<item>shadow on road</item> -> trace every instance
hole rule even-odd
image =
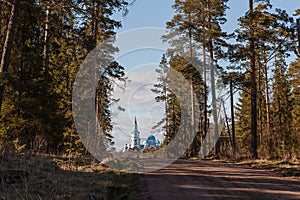
[[[262,170],[247,168],[231,164],[219,163],[208,161],[193,161],[179,160],[165,168],[158,171],[140,175],[141,187],[141,194],[140,199],[162,199],[166,200],[187,199],[264,199],[262,200],[273,199],[300,199],[300,180],[286,177],[280,177],[274,173]]]

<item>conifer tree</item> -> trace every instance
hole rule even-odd
[[[199,77],[197,77],[206,81],[206,52],[209,51],[211,83],[213,111],[215,130],[215,138],[218,138],[218,125],[215,84],[215,67],[217,64],[215,56],[219,57],[223,55],[220,46],[227,46],[223,38],[227,36],[221,29],[221,24],[226,23],[225,15],[226,5],[226,1],[195,1],[185,0],[187,1],[176,0],[173,6],[175,10],[176,14],[171,21],[167,23],[167,28],[171,31],[163,38],[170,43],[172,47],[169,51],[170,55],[182,55],[187,57],[195,65],[199,65],[200,61],[199,53],[202,53],[203,57],[203,74]],[[202,127],[204,127],[202,133],[202,140],[205,136],[207,131],[207,112],[207,103],[206,101],[208,97],[206,87],[205,87],[204,96],[200,97],[204,100],[205,104],[204,121]],[[193,155],[195,156],[196,153],[195,148],[196,141],[193,142]],[[191,88],[193,88],[193,84],[192,79],[188,78],[191,82]],[[190,123],[194,125],[193,115]],[[201,52],[199,47],[203,47]],[[193,105],[195,100],[190,103]],[[216,152],[218,152],[218,148],[216,148]]]
[[[234,52],[235,59],[242,61],[242,65],[246,73],[250,72],[251,82],[251,120],[252,126],[251,131],[251,158],[258,158],[257,149],[257,128],[260,127],[261,136],[265,133],[267,135],[266,138],[271,137],[270,114],[270,108],[271,104],[270,97],[270,90],[269,75],[271,67],[274,69],[272,62],[279,53],[284,59],[289,56],[289,51],[293,50],[293,47],[291,38],[293,34],[290,28],[291,26],[292,20],[285,11],[278,9],[277,8],[275,13],[270,13],[269,11],[272,6],[268,1],[259,1],[254,5],[253,1],[249,0],[249,12],[247,12],[245,16],[239,19],[241,29],[236,30],[237,36],[237,41],[240,43],[238,47]],[[267,143],[266,148],[270,150],[270,143],[267,138]],[[260,126],[258,126],[258,122],[257,113],[259,113]],[[257,104],[259,101],[259,105],[264,105],[264,108],[261,107],[257,108]],[[266,123],[266,126],[261,126]]]
[[[282,157],[288,159],[290,158],[292,153],[293,141],[298,141],[293,132],[290,125],[292,121],[292,105],[290,101],[291,89],[290,84],[287,77],[286,68],[282,59],[278,58],[275,63],[276,67],[274,76],[273,91],[274,91],[273,96],[272,107],[271,111],[272,125],[273,128],[271,138],[271,145],[276,148],[272,148],[274,156]]]
[[[299,146],[300,142],[300,123],[299,125],[300,117],[300,104],[299,106],[300,98],[300,74],[299,76],[300,68],[300,58],[296,58],[298,59],[290,65],[288,70],[288,74],[290,81],[291,89],[291,93],[290,100],[292,108],[292,115],[291,126],[293,137],[292,147],[294,151],[298,156],[300,154],[300,150]]]
[[[0,72],[2,76],[8,71],[11,53],[14,37],[17,20],[19,14],[20,6],[20,0],[14,0],[12,4],[10,15],[7,27],[5,42],[4,43],[2,53],[0,64]],[[5,87],[4,83],[0,83],[0,114],[1,112],[1,111],[3,100],[4,91]]]
[[[92,48],[104,40],[114,35],[114,28],[119,28],[121,23],[110,18],[114,12],[127,10],[125,1],[76,1],[64,0],[59,2],[26,0],[19,3],[20,9],[18,21],[15,22],[15,36],[13,42],[8,71],[5,74],[5,80],[0,82],[6,84],[5,97],[1,114],[0,132],[1,138],[1,148],[7,149],[11,146],[20,147],[49,153],[66,152],[70,149],[74,152],[78,151],[83,152],[84,149],[76,132],[72,118],[71,97],[74,79],[81,63]],[[111,126],[107,109],[112,100],[110,96],[113,80],[124,76],[124,68],[112,61],[104,75],[107,83],[103,86],[106,91],[106,97],[108,101],[104,101],[101,105],[106,110],[104,119],[108,131]],[[0,23],[2,27],[0,41],[1,52],[5,45],[4,31],[9,30],[5,18],[9,17],[10,8],[9,3],[1,2]],[[93,23],[95,28],[91,28]]]
[[[249,88],[245,87],[243,87],[243,89],[240,93],[240,97],[236,105],[236,114],[235,112],[236,120],[236,125],[237,145],[238,153],[241,155],[249,155],[249,150],[251,143],[251,124],[249,120],[251,118],[251,114],[250,101],[251,101],[250,96],[250,92]]]
[[[154,126],[153,129],[158,129],[156,128],[161,127],[164,132],[165,140],[164,138],[164,143],[169,143],[171,140],[171,135],[169,131],[169,127],[168,110],[169,110],[168,103],[169,94],[170,92],[168,88],[168,80],[167,75],[168,77],[169,67],[167,61],[166,55],[164,53],[163,55],[159,65],[157,69],[155,70],[158,76],[157,81],[158,81],[151,90],[153,92],[158,95],[155,98],[157,102],[163,102],[165,107],[165,117]]]

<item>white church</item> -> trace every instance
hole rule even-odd
[[[160,145],[161,144],[159,140],[156,140],[155,136],[153,135],[148,136],[146,140],[141,143],[140,131],[138,129],[138,125],[136,117],[135,116],[134,126],[134,130],[132,131],[130,144],[126,144],[124,150],[125,152],[130,151],[137,152],[141,152],[145,150],[146,149],[153,150],[157,149]]]

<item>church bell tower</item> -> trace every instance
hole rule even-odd
[[[140,149],[140,133],[138,129],[138,126],[136,117],[135,116],[134,129],[132,132],[131,143],[131,148],[132,148],[136,147]]]

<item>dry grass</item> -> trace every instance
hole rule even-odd
[[[277,160],[276,160],[255,160],[251,161],[247,161],[239,162],[238,164],[242,165],[246,165],[257,168],[269,170],[274,171],[279,173],[283,176],[293,176],[300,177],[300,162],[298,161]]]
[[[117,172],[105,167],[98,163],[75,162],[64,158],[60,158],[49,156],[40,156],[30,157],[32,156],[25,158],[11,158],[0,162],[0,199],[6,200],[15,199],[29,200],[30,199],[75,199],[105,200],[118,199],[136,199],[136,192],[135,187],[137,184],[137,175]]]
[[[300,177],[300,161],[295,159],[291,160],[278,160],[258,159],[254,160],[248,159],[234,160],[230,160],[226,159],[228,160],[214,160],[228,163],[232,163],[243,166],[246,166],[259,169],[264,169],[276,172],[280,174],[282,176],[289,176]]]

